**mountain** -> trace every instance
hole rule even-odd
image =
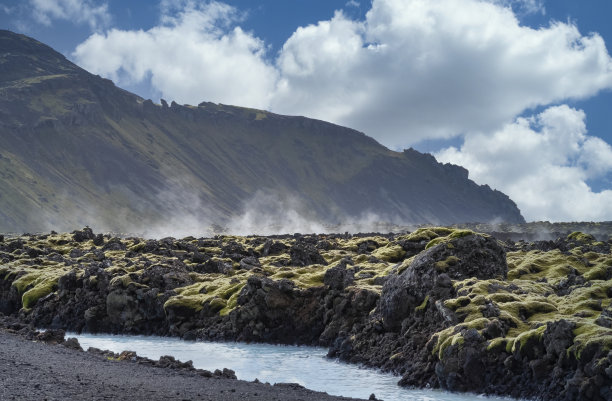
[[[201,227],[212,224],[246,223],[245,216],[258,224],[279,213],[284,217],[335,223],[352,219],[380,219],[398,223],[524,222],[516,204],[502,193],[468,180],[468,171],[458,166],[438,163],[432,156],[411,149],[400,152],[391,151],[363,133],[325,122],[301,117],[279,115],[264,111],[204,102],[197,106],[169,104],[162,100],[159,105],[117,87],[111,81],[88,73],[49,47],[31,38],[8,31],[0,31],[0,231],[69,230],[89,223],[98,229],[134,232],[162,222],[170,227]]]

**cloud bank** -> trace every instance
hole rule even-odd
[[[443,150],[435,155],[438,160],[462,165],[470,170],[470,178],[481,184],[486,183],[507,194],[518,204],[526,220],[578,221],[582,220],[591,221],[610,220],[612,216],[612,189],[594,193],[586,181],[599,178],[612,170],[612,147],[599,138],[587,135],[584,112],[563,105],[551,107],[539,114],[528,118],[519,118],[490,135],[478,134],[468,136],[460,149],[453,147]]]
[[[267,54],[266,45],[252,33],[241,30],[238,10],[223,3],[182,1],[179,7],[163,7],[160,25],[145,31],[112,30],[94,35],[78,46],[74,54],[76,61],[86,69],[128,84],[150,79],[152,86],[165,97],[183,103],[197,104],[204,100],[270,109],[282,113],[306,115],[359,129],[391,148],[404,147],[424,139],[447,138],[463,134],[496,130],[527,109],[571,99],[587,98],[612,85],[612,62],[601,37],[595,34],[584,37],[573,24],[556,22],[539,29],[522,26],[509,4],[518,4],[529,10],[538,10],[542,3],[536,1],[426,0],[374,0],[365,20],[355,22],[339,11],[329,20],[296,29],[276,56]]]

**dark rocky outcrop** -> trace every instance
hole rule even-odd
[[[399,274],[390,275],[383,287],[379,309],[385,328],[389,330],[398,329],[404,319],[412,314],[419,306],[429,302],[433,303],[450,298],[455,293],[452,284],[452,280],[461,280],[472,277],[480,279],[499,278],[505,278],[507,269],[504,250],[494,239],[471,233],[465,232],[465,236],[440,243],[418,254],[409,267]]]
[[[429,226],[406,234],[289,235],[269,237],[218,236],[212,239],[198,238],[146,240],[95,235],[90,228],[67,234],[29,235],[5,238],[0,247],[0,309],[10,316],[12,330],[28,332],[33,327],[51,328],[37,339],[75,348],[79,345],[63,339],[63,330],[181,336],[190,340],[236,340],[254,342],[313,344],[329,346],[329,356],[378,368],[401,375],[400,385],[507,395],[526,399],[603,401],[610,399],[612,372],[612,259],[609,241],[598,241],[592,236],[575,233],[557,239],[531,243],[498,240],[472,231]],[[184,364],[165,358],[159,364],[180,367]]]
[[[314,264],[328,265],[327,263],[315,247],[311,244],[306,243],[297,241],[289,250],[290,258],[290,264],[296,266],[308,266]]]

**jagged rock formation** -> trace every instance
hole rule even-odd
[[[121,333],[175,335],[186,339],[235,340],[260,342],[329,345],[331,356],[397,373],[403,385],[441,387],[450,390],[509,395],[521,398],[604,401],[612,398],[612,240],[598,242],[592,235],[576,232],[552,241],[530,242],[503,241],[467,230],[432,227],[406,234],[314,235],[194,238],[151,240],[95,235],[90,228],[68,234],[30,235],[0,238],[0,310],[36,327]]]
[[[481,221],[523,222],[515,203],[502,193],[469,181],[467,170],[457,166],[438,164],[434,158],[411,149],[401,152],[391,151],[365,135],[350,129],[302,117],[289,117],[258,110],[206,103],[195,106],[162,103],[158,105],[116,87],[111,81],[92,75],[68,61],[60,54],[33,39],[7,31],[0,31],[0,185],[0,232],[69,230],[89,224],[108,231],[125,232],[143,232],[156,223],[202,226],[215,223],[222,224],[243,211],[244,203],[257,194],[270,194],[280,199],[298,199],[290,205],[311,219],[332,223],[374,212],[381,219],[398,223],[429,223],[444,224]],[[270,207],[264,195],[261,207]]]

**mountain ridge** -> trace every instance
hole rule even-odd
[[[90,74],[47,46],[31,38],[8,31],[0,31],[0,173],[0,231],[34,231],[71,229],[88,224],[104,230],[131,231],[163,222],[201,227],[207,224],[226,224],[244,213],[272,217],[276,209],[307,220],[334,223],[370,215],[400,223],[524,222],[518,208],[506,195],[468,180],[468,171],[459,166],[439,164],[432,156],[409,149],[402,152],[391,151],[363,133],[330,123],[299,116],[285,116],[261,110],[203,102],[196,107],[163,100],[159,105],[117,87],[109,80]]]

